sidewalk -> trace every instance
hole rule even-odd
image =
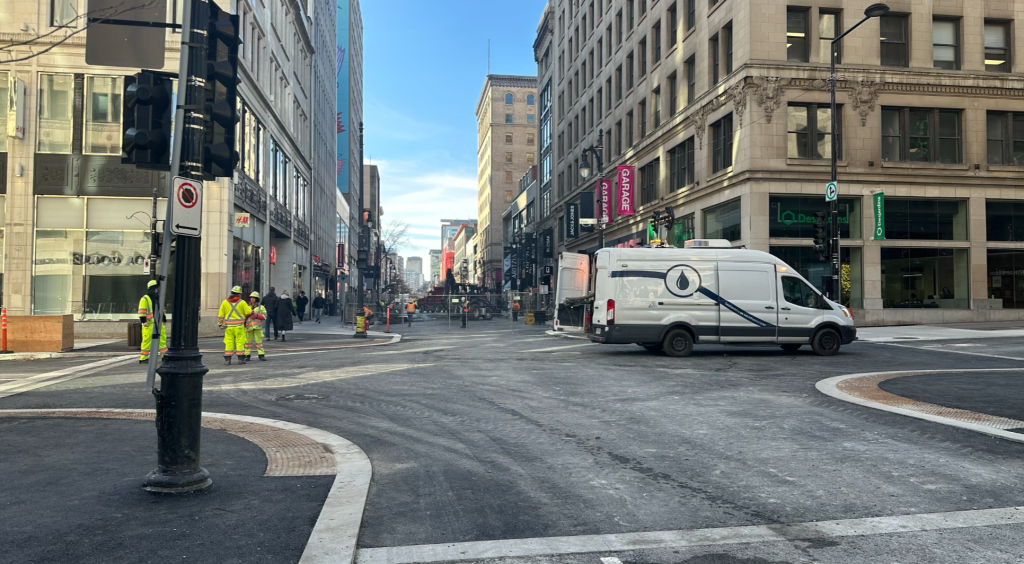
[[[932,341],[939,340],[986,339],[1012,337],[1024,337],[1024,322],[1009,322],[970,323],[960,324],[891,326],[883,327],[858,327],[858,340],[870,342],[892,342],[921,340]]]

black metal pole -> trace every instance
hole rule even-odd
[[[168,350],[163,364],[157,371],[161,378],[160,389],[153,391],[156,399],[156,423],[158,434],[158,467],[146,477],[145,488],[150,491],[164,493],[186,493],[206,488],[212,484],[208,471],[200,466],[200,442],[203,378],[208,371],[202,362],[198,346],[199,305],[201,296],[201,237],[179,236],[177,242],[172,331]],[[184,119],[181,126],[179,176],[199,181],[203,179],[204,116],[201,110],[205,99],[204,84],[198,77],[205,76],[207,54],[205,48],[210,5],[204,0],[192,0],[186,7],[186,22],[182,37],[182,56],[188,59],[180,66],[186,70],[185,98],[177,102],[184,106]]]
[[[359,232],[356,236],[357,246],[357,257],[364,241],[369,242],[369,232],[368,227],[363,219],[362,206],[364,180],[362,176],[363,172],[363,122],[359,121],[359,126],[359,173],[360,181],[358,203],[360,210],[358,215],[359,219],[360,228]],[[357,258],[356,271],[358,275],[357,298],[357,310],[355,315],[357,323],[359,317],[363,315],[363,309],[365,305],[364,291],[365,291],[363,272],[365,266],[360,266]],[[365,331],[356,330],[353,336],[355,338],[367,338]]]

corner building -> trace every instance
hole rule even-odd
[[[603,131],[604,176],[614,180],[617,165],[635,165],[636,215],[613,216],[605,232],[606,246],[642,244],[652,212],[671,206],[678,220],[667,241],[680,246],[690,238],[719,238],[781,257],[819,288],[830,269],[812,250],[814,212],[828,210],[823,191],[830,175],[829,40],[861,20],[867,2],[809,0],[798,4],[745,0],[551,0],[542,14],[535,45],[541,105],[537,136],[541,139],[540,227],[554,229],[557,251],[596,251],[596,232],[566,238],[565,204],[594,197],[594,176],[584,183],[577,170],[583,148],[594,146]],[[868,20],[841,41],[837,66],[839,186],[843,302],[853,306],[860,325],[1024,320],[1024,191],[1017,181],[1024,169],[1024,3],[989,0],[937,2],[893,0],[889,15]],[[876,200],[884,199],[884,208],[876,219]]]

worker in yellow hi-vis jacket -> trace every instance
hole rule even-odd
[[[140,364],[147,363],[149,359],[153,334],[155,327],[156,306],[160,304],[158,296],[159,289],[157,280],[151,280],[148,284],[146,294],[139,300],[138,315],[142,325],[142,334]],[[159,352],[162,356],[167,352],[165,319],[161,317],[161,330],[159,334]]]
[[[242,291],[240,286],[234,286],[231,290],[231,296],[223,301],[220,307],[218,315],[218,325],[224,329],[225,333],[224,339],[225,347],[225,364],[230,366],[233,355],[239,356],[239,364],[245,362],[244,347],[246,342],[245,323],[252,311],[248,304],[240,298]]]
[[[259,360],[266,361],[263,343],[263,324],[267,316],[267,310],[260,302],[260,294],[257,292],[251,292],[249,301],[252,312],[246,320],[245,327],[246,341],[244,346],[245,350],[245,359],[247,363],[251,358],[252,345],[255,343]]]

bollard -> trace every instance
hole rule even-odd
[[[6,307],[0,309],[0,354],[10,354],[15,352],[7,349],[7,334],[8,328]]]
[[[387,306],[386,313],[386,327],[385,331],[386,333],[390,333],[390,314],[391,308]]]

